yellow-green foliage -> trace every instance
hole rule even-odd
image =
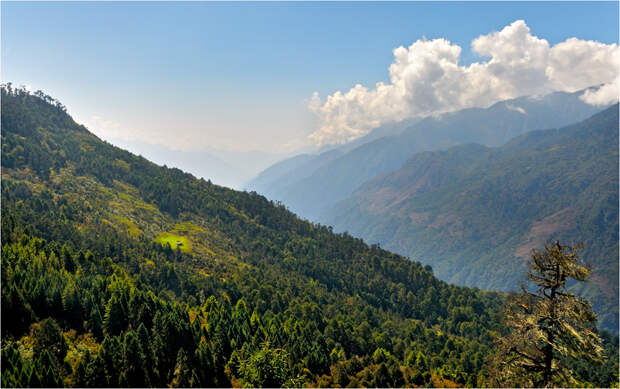
[[[130,166],[127,162],[120,159],[115,159],[114,163],[115,165],[120,167],[126,171],[128,171],[130,170]]]
[[[64,336],[68,346],[67,354],[64,361],[67,362],[71,368],[72,372],[75,374],[78,364],[84,359],[85,354],[89,353],[94,355],[98,353],[100,346],[92,336],[88,333],[78,335],[75,330],[70,330],[64,334]],[[64,381],[68,384],[75,385],[71,380],[72,376],[67,377]]]
[[[163,245],[165,245],[167,242],[173,250],[177,250],[177,242],[180,242],[182,245],[178,247],[182,252],[189,253],[191,252],[191,244],[190,240],[186,237],[180,235],[176,235],[168,232],[162,232],[155,239],[155,241]]]
[[[18,349],[23,359],[32,360],[34,343],[34,339],[33,337],[29,335],[25,335],[18,341],[17,346],[18,344]]]
[[[205,229],[196,225],[191,222],[187,221],[189,222],[183,222],[176,225],[173,231],[174,232],[205,232]]]
[[[169,243],[172,249],[176,249],[177,245],[176,246],[177,241],[182,242],[181,251],[188,253],[190,252],[204,256],[211,257],[216,257],[216,253],[207,246],[213,239],[210,235],[210,231],[189,221],[187,221],[176,224],[174,228],[168,232],[162,232],[154,240],[162,244]]]
[[[128,202],[132,202],[132,197],[128,194],[120,192],[118,195],[121,199]]]
[[[118,215],[114,216],[115,221],[116,221],[124,225],[131,236],[137,236],[142,234],[142,232],[131,220],[126,217]]]

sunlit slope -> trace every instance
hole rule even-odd
[[[347,231],[370,242],[379,242],[382,246],[431,265],[439,277],[458,284],[500,290],[517,289],[524,273],[524,264],[532,248],[540,249],[545,241],[554,239],[585,244],[584,258],[593,266],[592,281],[580,287],[583,294],[593,301],[604,328],[617,332],[618,318],[618,106],[615,105],[583,122],[557,130],[535,131],[517,138],[499,148],[489,148],[478,145],[457,146],[444,151],[420,153],[413,156],[397,171],[377,177],[359,188],[351,197],[332,209],[329,221],[340,231]]]
[[[47,97],[2,89],[2,290],[3,382],[8,385],[79,386],[171,386],[292,385],[414,386],[444,383],[475,386],[484,377],[483,364],[492,347],[492,337],[499,329],[500,295],[446,284],[423,266],[349,236],[333,234],[330,228],[313,225],[258,195],[225,189],[175,169],[161,167],[102,141],[72,121],[60,104]],[[254,372],[237,367],[275,349],[286,353],[282,381],[256,382]],[[64,337],[43,338],[58,330]]]

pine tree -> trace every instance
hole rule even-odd
[[[197,362],[197,371],[199,379],[200,386],[205,387],[216,387],[216,382],[215,373],[213,357],[212,353],[205,339],[201,339],[197,348],[195,352],[195,358]]]
[[[527,279],[535,284],[534,294],[523,285],[521,294],[513,295],[506,314],[505,323],[510,333],[504,337],[498,339],[499,351],[497,356],[495,373],[496,385],[547,387],[557,385],[575,385],[571,372],[565,364],[567,358],[582,358],[593,362],[600,361],[602,354],[601,340],[595,330],[596,316],[589,302],[567,290],[566,286],[567,280],[585,281],[590,273],[590,269],[575,252],[582,246],[563,246],[557,241],[554,245],[545,245],[545,250],[541,252],[534,250],[531,257],[527,274]]]
[[[31,382],[29,386],[36,387],[34,386],[47,387],[62,387],[62,380],[57,367],[57,362],[54,356],[46,350],[43,350],[34,361],[34,370],[31,376]]]
[[[195,373],[191,367],[187,356],[182,347],[178,353],[172,379],[170,386],[177,388],[192,387],[198,385],[199,383]]]
[[[74,328],[81,329],[82,325],[81,310],[81,303],[77,287],[72,278],[66,285],[63,291],[62,296],[62,302],[65,316],[70,325]]]
[[[125,333],[122,352],[123,358],[123,368],[125,382],[121,381],[121,386],[132,387],[146,387],[150,386],[148,374],[145,363],[145,357],[137,334],[134,331],[130,330]]]
[[[101,314],[97,305],[93,305],[93,308],[91,309],[91,313],[87,322],[86,328],[95,338],[99,340],[103,339],[103,320]]]
[[[127,313],[123,303],[122,299],[115,294],[113,294],[108,301],[106,308],[104,319],[104,327],[106,334],[117,335],[121,333],[125,329],[127,325]]]

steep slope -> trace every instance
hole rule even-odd
[[[535,131],[514,139],[502,147],[490,148],[478,145],[459,146],[442,151],[420,153],[413,156],[397,171],[380,176],[361,186],[351,197],[332,209],[328,222],[340,231],[347,231],[370,242],[378,242],[384,247],[430,264],[440,278],[463,285],[502,290],[516,289],[523,274],[524,262],[532,248],[541,249],[544,242],[550,239],[585,243],[584,257],[593,265],[593,280],[580,291],[592,300],[601,318],[601,326],[617,333],[618,323],[618,106],[616,105],[583,122],[557,130]]]
[[[2,88],[2,382],[4,386],[174,387],[287,386],[481,386],[485,381],[485,360],[493,350],[492,337],[501,330],[499,312],[504,300],[501,294],[450,285],[434,277],[429,268],[347,236],[302,220],[264,197],[223,188],[174,169],[163,168],[102,141],[71,120],[62,106],[48,96]],[[617,360],[610,358],[607,364],[596,366],[575,362],[576,380],[606,387],[617,381]],[[617,353],[617,339],[605,335],[608,355]]]
[[[48,96],[2,88],[2,381],[5,386],[278,386],[336,386],[480,385],[484,379],[484,361],[492,349],[492,336],[499,331],[499,311],[504,297],[495,293],[453,286],[435,278],[428,268],[351,237],[332,233],[330,228],[315,226],[260,196],[223,188],[174,169],[161,167],[98,139],[71,119],[62,106]],[[579,379],[604,385],[591,370]]]
[[[403,127],[398,135],[383,137],[364,144],[331,161],[323,162],[318,156],[314,162],[303,167],[303,173],[296,169],[280,177],[278,181],[269,185],[272,189],[267,191],[262,187],[250,187],[272,199],[281,201],[294,212],[311,220],[322,222],[327,221],[325,211],[351,194],[355,189],[368,180],[378,175],[398,169],[410,156],[417,152],[443,149],[460,144],[474,142],[489,146],[499,146],[516,136],[532,130],[544,128],[555,128],[583,120],[604,108],[591,106],[583,102],[579,97],[584,92],[568,93],[557,92],[541,97],[523,97],[498,103],[486,109],[468,109],[435,117],[427,118],[409,127]]]

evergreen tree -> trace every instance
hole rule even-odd
[[[170,384],[171,387],[180,388],[184,388],[196,386],[199,384],[198,379],[194,371],[191,367],[187,356],[182,347],[178,353],[171,383]]]
[[[49,353],[51,358],[56,360],[57,364],[61,365],[63,361],[68,349],[65,339],[60,328],[54,319],[48,318],[32,326],[31,335],[34,340],[33,351],[36,356],[40,356],[44,353]]]
[[[591,307],[589,302],[567,290],[566,286],[567,280],[585,281],[590,273],[590,269],[575,252],[581,246],[563,246],[557,241],[554,245],[545,245],[545,250],[541,252],[534,250],[531,256],[527,277],[535,286],[535,293],[530,292],[524,285],[520,294],[514,295],[506,314],[505,323],[511,333],[498,339],[499,351],[497,356],[495,376],[498,385],[547,387],[558,385],[576,385],[567,364],[567,358],[581,358],[595,362],[601,360],[602,353],[601,340],[597,334],[595,326],[596,316]]]
[[[113,335],[117,335],[121,333],[126,327],[127,323],[127,313],[121,298],[117,294],[113,294],[106,305],[106,309],[104,319],[104,328],[107,334]]]
[[[74,328],[81,329],[82,325],[81,310],[81,303],[77,288],[75,283],[72,278],[66,285],[63,291],[62,296],[62,301],[64,312],[66,318],[68,323]]]
[[[200,342],[195,352],[195,358],[197,362],[197,371],[201,387],[216,387],[216,380],[215,373],[213,356],[208,344],[203,337]]]
[[[101,314],[97,305],[93,305],[89,318],[86,324],[86,328],[95,338],[99,340],[103,339],[103,320]]]
[[[58,362],[53,355],[46,350],[43,350],[34,361],[33,372],[31,376],[30,386],[47,387],[62,387],[62,376],[57,366]]]
[[[19,334],[29,327],[31,322],[35,319],[35,315],[30,306],[19,289],[14,285],[8,283],[7,288],[2,290],[2,294],[1,298],[2,302],[2,313],[1,317],[2,331],[2,335],[5,336],[9,334]],[[2,281],[6,285],[7,281]]]
[[[146,387],[150,386],[149,382],[148,373],[145,364],[145,357],[137,334],[134,331],[130,330],[125,333],[123,348],[123,364],[122,366],[124,375],[122,378],[125,380],[120,382],[121,386],[126,387]]]

